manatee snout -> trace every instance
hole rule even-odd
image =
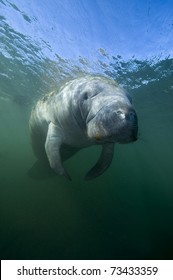
[[[123,118],[125,119],[123,125],[124,125],[124,129],[128,130],[127,131],[127,133],[129,132],[131,140],[131,141],[128,142],[133,142],[137,140],[138,138],[138,122],[137,115],[134,109],[132,108],[131,108],[129,109],[128,110],[124,112],[125,117]]]
[[[93,119],[89,122],[88,127],[88,133],[91,138],[95,138],[95,140],[100,141],[119,143],[128,143],[136,141],[138,137],[138,122],[137,115],[133,107],[127,105],[121,108],[116,108],[115,104],[111,104],[111,105],[103,107]]]
[[[132,107],[128,107],[124,109],[118,109],[114,118],[115,136],[115,140],[117,137],[118,142],[123,144],[124,143],[135,142],[138,138],[138,122],[137,115],[135,111]],[[113,134],[114,136],[114,132],[113,130]]]

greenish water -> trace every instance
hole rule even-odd
[[[0,206],[1,210],[0,219],[0,259],[132,259],[164,258],[168,259],[173,257],[173,243],[172,239],[173,229],[172,217],[173,203],[172,144],[173,131],[172,127],[173,115],[171,108],[173,97],[171,93],[167,93],[164,97],[158,94],[147,93],[136,94],[134,98],[139,117],[140,139],[134,144],[116,146],[113,163],[107,172],[102,176],[90,182],[84,182],[83,176],[96,159],[99,152],[94,147],[81,152],[66,163],[73,179],[72,183],[58,176],[41,180],[34,180],[26,174],[35,161],[29,142],[28,125],[29,109],[23,108],[10,101],[2,100],[0,105],[1,149],[0,159],[1,163],[0,182]]]
[[[93,60],[80,55],[80,50],[76,49],[77,59],[68,59],[59,54],[54,49],[44,37],[50,34],[49,25],[53,12],[52,5],[59,2],[52,1],[50,6],[43,0],[43,6],[39,5],[38,1],[15,1],[11,2],[4,0],[0,2],[2,14],[0,24],[1,45],[0,62],[0,214],[0,259],[173,259],[173,140],[173,58],[157,56],[138,58],[134,56],[129,59],[121,57],[118,53],[106,53],[103,48],[93,52]],[[97,73],[112,77],[125,87],[132,96],[139,120],[139,140],[133,144],[116,146],[112,165],[103,175],[93,181],[87,182],[83,179],[86,173],[96,161],[99,155],[99,147],[94,147],[83,150],[65,163],[73,180],[70,182],[59,176],[47,177],[41,169],[43,179],[31,177],[29,171],[36,160],[31,149],[28,128],[28,124],[31,108],[38,98],[61,84],[65,80],[82,74],[80,73]],[[77,49],[78,45],[67,33],[62,33],[62,37],[54,36],[53,29],[50,37],[56,38],[56,42],[59,47],[62,42],[67,46],[66,52],[74,41]],[[81,33],[77,34],[83,44],[88,47],[88,52],[93,50],[90,45],[84,44],[87,37],[95,34],[92,28],[93,22],[87,32],[82,35],[83,26],[81,24]],[[62,3],[61,14],[73,20],[73,13],[69,13],[68,6],[63,9]],[[43,23],[42,9],[45,9],[48,16],[45,27]],[[153,36],[155,32],[149,29],[149,34]],[[106,26],[106,31],[111,30],[110,26]],[[94,13],[89,16],[95,20]],[[101,22],[97,21],[96,30]],[[23,27],[23,32],[18,30]],[[119,18],[120,24],[123,19]],[[147,28],[151,27],[148,22]]]

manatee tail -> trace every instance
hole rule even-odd
[[[58,175],[50,168],[50,167],[48,163],[49,162],[43,162],[39,160],[37,160],[34,164],[28,171],[27,173],[30,178],[37,180],[42,180],[47,179],[53,177]]]

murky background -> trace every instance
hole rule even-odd
[[[148,1],[66,0],[62,1],[56,0],[18,0],[12,1],[0,0],[0,165],[0,259],[173,259],[173,253],[173,103],[173,1]],[[65,163],[72,177],[72,183],[59,176],[48,177],[43,171],[43,178],[30,176],[29,171],[36,160],[31,149],[28,128],[28,122],[31,109],[38,98],[61,84],[64,80],[81,75],[83,73],[92,73],[103,74],[115,79],[128,90],[132,96],[139,119],[139,140],[133,144],[116,146],[113,164],[101,177],[89,182],[84,181],[83,177],[97,159],[100,151],[97,146],[82,151]]]

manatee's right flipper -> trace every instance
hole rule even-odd
[[[51,122],[49,125],[47,135],[45,146],[46,153],[51,167],[54,171],[60,175],[62,175],[71,180],[70,176],[69,175],[66,171],[62,163],[61,155],[60,153],[60,149],[62,144],[62,140],[61,133],[58,127]]]
[[[88,180],[94,179],[96,177],[101,175],[110,165],[112,161],[114,152],[114,145],[113,143],[109,144],[104,144],[102,147],[102,151],[99,159],[93,168],[86,174],[85,179]]]

